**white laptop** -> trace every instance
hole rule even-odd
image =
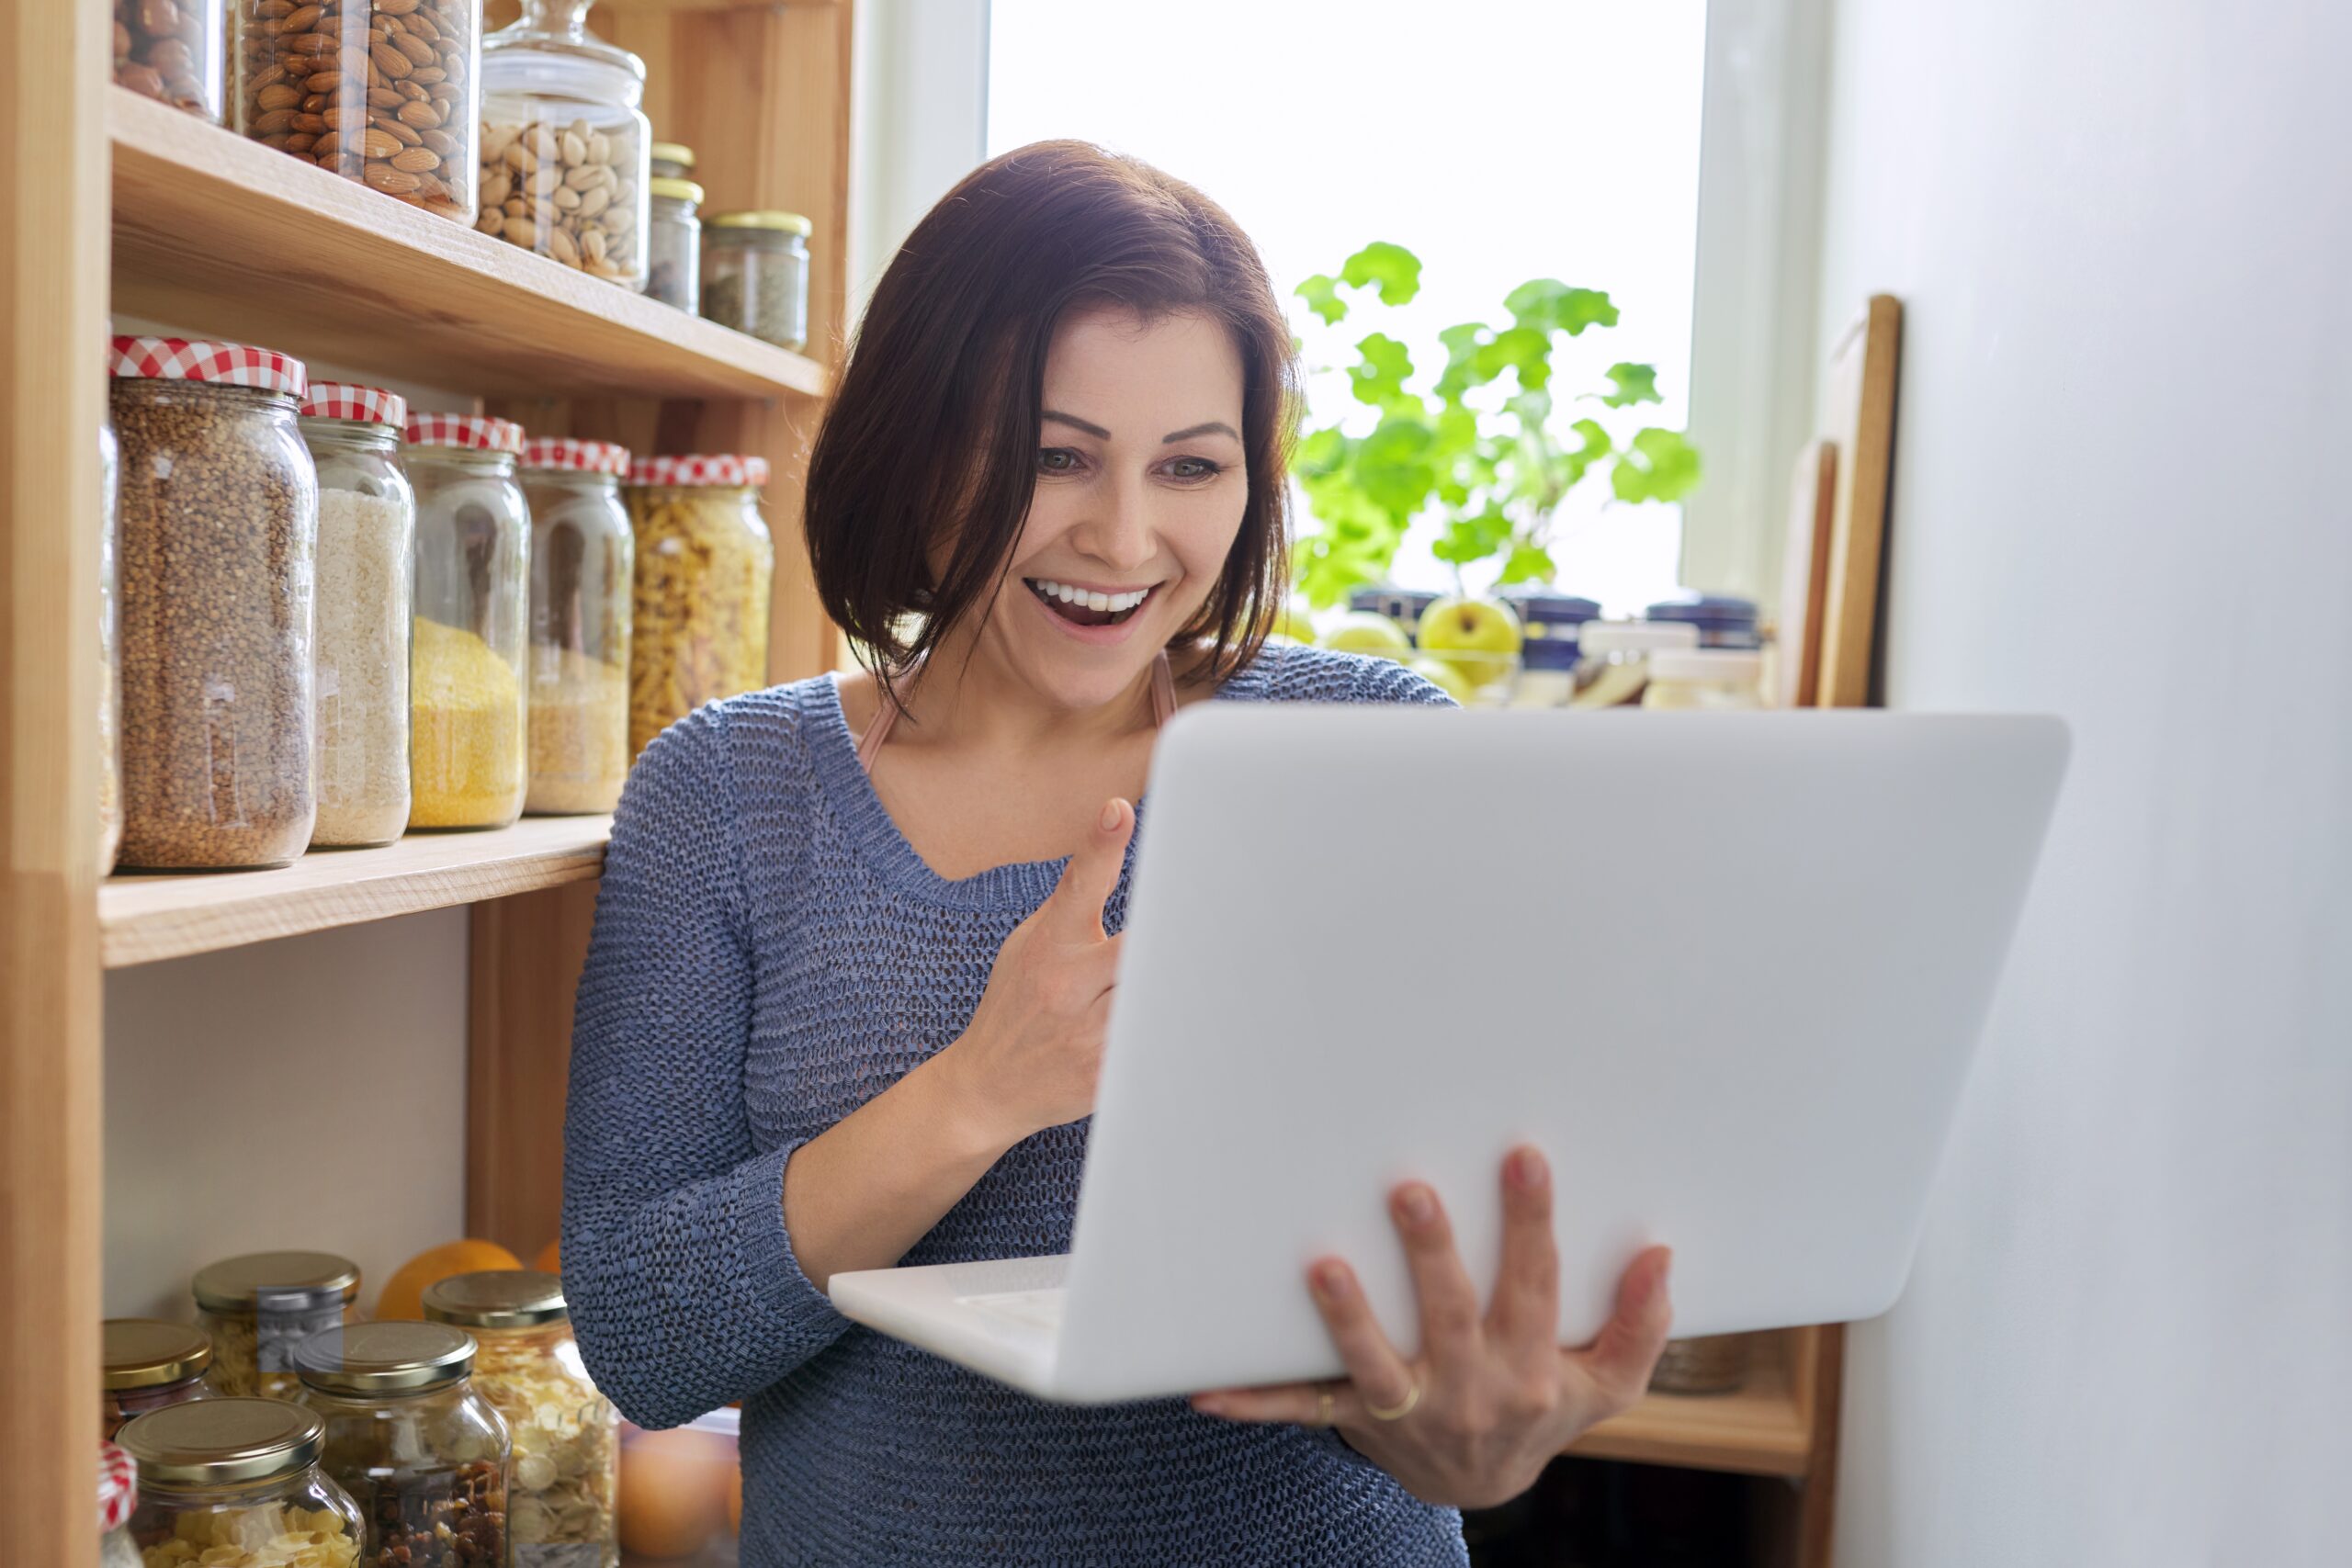
[[[1586,1343],[1605,1320],[1620,1269],[1648,1243],[1672,1244],[1677,1334],[1701,1335],[1870,1317],[1903,1289],[1930,1185],[2052,811],[2069,746],[2059,720],[1876,713],[1579,714],[1211,704],[1186,709],[1158,745],[1070,1255],[842,1273],[829,1289],[846,1316],[1046,1399],[1093,1404],[1341,1373],[1303,1279],[1306,1263],[1329,1250],[1350,1258],[1393,1340],[1418,1345],[1414,1296],[1385,1201],[1396,1180],[1419,1176],[1439,1189],[1483,1292],[1499,1258],[1499,1160],[1521,1139],[1542,1146],[1555,1169],[1563,1345]]]

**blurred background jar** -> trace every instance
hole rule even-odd
[[[684,144],[666,141],[655,141],[649,145],[649,171],[650,177],[692,180],[695,176],[695,156],[694,151]]]
[[[212,1343],[210,1382],[221,1396],[293,1397],[300,1386],[292,1356],[306,1337],[356,1319],[361,1274],[355,1262],[336,1255],[306,1251],[277,1251],[238,1256],[209,1265],[197,1273],[191,1284],[199,1325]]]
[[[1688,624],[1593,620],[1579,626],[1576,694],[1569,705],[1578,709],[1637,705],[1648,682],[1650,658],[1658,651],[1695,649],[1698,639],[1698,629]]]
[[[650,123],[640,108],[647,72],[638,55],[597,39],[585,26],[590,0],[523,0],[521,18],[486,39],[483,49],[481,214],[477,227],[568,265],[638,290],[645,284]]]
[[[114,82],[144,96],[156,99],[217,125],[223,122],[225,61],[225,14],[220,5],[204,0],[114,0],[112,33]]]
[[[707,702],[765,686],[773,554],[772,539],[759,511],[759,489],[769,478],[766,459],[747,454],[639,457],[627,497],[635,537],[636,560],[631,642],[631,758],[671,723]]]
[[[405,458],[417,508],[411,684],[412,828],[502,828],[517,819],[526,795],[526,650],[528,622],[529,515],[515,472],[525,434],[509,421],[449,414],[412,414],[407,422]]]
[[[241,1564],[256,1561],[252,1543],[300,1535],[313,1562],[345,1568],[356,1562],[364,1529],[352,1496],[322,1473],[319,1464],[325,1428],[317,1416],[297,1404],[276,1399],[240,1397],[186,1404],[142,1415],[123,1427],[118,1440],[137,1464],[138,1496],[129,1529],[149,1568],[185,1564]],[[266,1560],[290,1564],[302,1560],[288,1554]]]
[[[1518,615],[1523,636],[1521,671],[1510,702],[1513,707],[1566,707],[1575,692],[1581,626],[1600,616],[1599,603],[1541,585],[1529,584],[1503,590],[1497,596]]]
[[[1686,592],[1650,604],[1642,618],[1653,625],[1690,625],[1697,634],[1697,646],[1702,649],[1758,649],[1762,647],[1758,604],[1737,596]]]
[[[1762,654],[1758,650],[1723,648],[1661,649],[1650,654],[1642,705],[1650,710],[1745,710],[1761,707]]]
[[[98,1568],[142,1568],[142,1558],[129,1533],[129,1524],[137,1506],[136,1463],[124,1450],[108,1440],[100,1441],[97,1484]]]
[[[118,857],[122,829],[120,737],[119,720],[121,694],[118,643],[119,596],[118,562],[119,456],[110,409],[100,425],[101,517],[99,564],[99,636],[100,667],[96,728],[99,750],[98,825],[99,834],[98,874],[103,877],[112,872]]]
[[[691,314],[699,311],[701,222],[697,213],[704,196],[702,187],[689,180],[657,176],[650,182],[650,193],[648,247],[650,265],[646,295]]]
[[[1355,590],[1349,595],[1348,605],[1351,612],[1363,612],[1383,615],[1395,622],[1409,641],[1416,637],[1421,614],[1443,595],[1432,591],[1407,590],[1389,585],[1374,585]]]
[[[716,322],[797,353],[806,346],[810,264],[807,245],[812,227],[807,217],[782,211],[740,211],[714,214],[703,220],[702,315]]]
[[[616,806],[633,755],[628,746],[628,675],[633,584],[633,543],[629,517],[618,491],[631,461],[626,449],[613,443],[545,437],[526,442],[520,465],[531,522],[529,680],[526,694],[529,779],[525,809],[533,814],[604,813]]]
[[[147,1411],[215,1396],[205,1379],[212,1359],[212,1345],[205,1331],[194,1325],[148,1318],[106,1319],[101,1325],[102,1437],[110,1440],[125,1422]]]

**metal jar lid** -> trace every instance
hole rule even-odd
[[[777,210],[740,210],[713,214],[705,219],[705,229],[763,231],[794,234],[806,238],[811,234],[813,227],[809,219],[799,214]]]
[[[102,1387],[109,1392],[156,1387],[186,1382],[201,1375],[211,1362],[212,1349],[209,1336],[194,1325],[145,1318],[115,1318],[102,1321]]]
[[[424,1294],[423,1308],[427,1320],[471,1328],[518,1329],[567,1320],[569,1314],[560,1275],[534,1270],[494,1270],[458,1274],[433,1284]]]
[[[257,1310],[266,1292],[274,1310],[298,1310],[307,1298],[315,1304],[356,1300],[361,1278],[357,1265],[340,1256],[322,1252],[285,1251],[243,1255],[209,1265],[194,1277],[193,1292],[198,1307],[211,1312],[250,1313]]]
[[[255,1398],[226,1398],[195,1401],[155,1410],[131,1419],[117,1435],[116,1441],[136,1460],[140,1484],[149,1490],[246,1484],[293,1473],[318,1462],[324,1428],[319,1417],[301,1406],[277,1400]]]
[[[307,1338],[295,1351],[295,1367],[304,1385],[335,1395],[360,1397],[420,1393],[453,1384],[469,1373],[477,1346],[471,1335],[445,1324],[408,1321],[388,1321],[342,1325]]]

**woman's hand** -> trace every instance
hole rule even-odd
[[[1369,1308],[1352,1271],[1340,1258],[1321,1258],[1309,1267],[1309,1287],[1350,1371],[1347,1381],[1213,1392],[1194,1396],[1195,1409],[1237,1420],[1338,1426],[1352,1446],[1426,1502],[1471,1508],[1497,1506],[1530,1487],[1547,1462],[1587,1428],[1631,1407],[1642,1394],[1667,1339],[1671,1315],[1667,1282],[1669,1251],[1653,1247],[1635,1258],[1620,1280],[1614,1314],[1590,1347],[1564,1351],[1555,1345],[1558,1277],[1549,1168],[1538,1150],[1521,1145],[1504,1163],[1505,1235],[1499,1279],[1485,1316],[1434,1190],[1419,1181],[1399,1186],[1390,1201],[1419,1296],[1421,1354],[1409,1361],[1393,1348]]]

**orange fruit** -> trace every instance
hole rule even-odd
[[[739,1464],[728,1472],[727,1507],[729,1531],[741,1537],[743,1499],[741,1471]]]
[[[422,1295],[431,1285],[455,1275],[477,1271],[518,1269],[523,1266],[514,1254],[496,1243],[469,1237],[428,1249],[407,1261],[386,1282],[374,1311],[377,1319],[422,1319]]]
[[[551,1241],[540,1251],[535,1259],[532,1267],[538,1271],[560,1275],[560,1239]]]
[[[631,1556],[662,1559],[688,1557],[704,1550],[727,1514],[726,1478],[737,1471],[732,1445],[716,1435],[687,1429],[639,1433],[627,1439],[621,1450],[616,1508],[620,1545]]]

